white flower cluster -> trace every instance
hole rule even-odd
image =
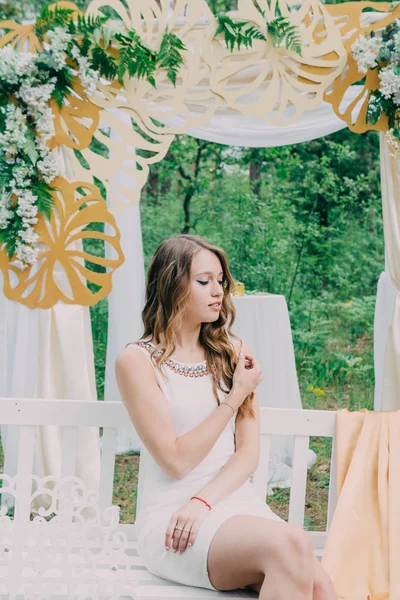
[[[44,84],[40,76],[34,55],[13,50],[10,45],[0,49],[0,86],[16,86],[15,99],[22,101],[18,104],[11,102],[0,108],[4,125],[3,131],[0,135],[0,156],[11,168],[12,175],[3,189],[0,199],[0,229],[6,229],[14,219],[18,218],[19,228],[17,235],[15,259],[12,264],[22,269],[35,262],[39,252],[38,243],[39,235],[33,230],[38,220],[38,197],[32,193],[32,177],[38,172],[46,183],[50,184],[53,179],[64,172],[56,154],[49,149],[46,143],[54,134],[54,117],[49,103],[56,81],[51,78]],[[34,128],[28,126],[28,118],[34,123]]]
[[[395,114],[400,107],[400,20],[398,19],[390,26],[395,28],[395,33],[391,35],[388,39],[382,39],[382,37],[366,37],[360,36],[352,46],[352,53],[357,63],[360,72],[365,73],[370,69],[377,68],[380,82],[379,91],[381,95],[371,95],[369,101],[369,108],[373,111],[378,107],[382,109],[382,105],[381,101],[382,97],[392,102]]]
[[[3,80],[12,85],[18,83],[20,77],[26,76],[29,77],[37,70],[35,56],[30,53],[21,53],[17,52],[10,46],[5,46],[0,49],[0,80]]]
[[[26,117],[19,106],[10,103],[5,107],[0,108],[2,114],[6,116],[4,133],[0,134],[0,153],[4,155],[7,163],[14,163],[16,155],[25,146],[28,129],[26,122]]]
[[[380,39],[375,37],[371,38],[370,37],[360,36],[353,44],[351,48],[354,59],[357,61],[359,71],[366,74],[369,69],[377,67],[378,63],[378,56],[382,43]]]
[[[37,203],[37,197],[32,194],[29,190],[20,190],[18,195],[17,212],[18,216],[22,218],[23,229],[18,232],[18,238],[16,248],[16,260],[13,261],[13,265],[19,267],[22,271],[27,265],[36,263],[39,251],[38,244],[39,235],[34,231],[33,227],[38,221],[37,215],[38,211]]]
[[[50,78],[49,83],[40,85],[35,85],[28,80],[23,81],[18,92],[18,96],[26,105],[28,114],[35,120],[36,129],[38,133],[43,140],[49,140],[55,133],[53,120],[54,118],[52,111],[48,104],[55,86],[55,81]]]
[[[77,74],[87,95],[90,96],[95,92],[98,79],[98,73],[90,67],[89,59],[81,54],[79,47],[71,43],[73,38],[72,35],[64,31],[61,27],[58,27],[47,33],[47,46],[51,52],[56,70],[61,70],[66,65],[67,53],[68,48],[71,44],[71,54],[78,66],[78,70]]]
[[[72,56],[76,61],[78,65],[78,75],[80,79],[82,85],[85,90],[86,94],[90,97],[96,90],[96,84],[99,78],[98,73],[94,70],[90,68],[88,58],[81,55],[78,47],[74,45],[72,48],[71,53]]]
[[[393,65],[389,64],[389,65],[381,70],[379,74],[380,84],[380,90],[382,94],[385,98],[391,98],[396,105],[400,105],[400,75],[395,73],[395,69]]]
[[[68,47],[72,40],[72,36],[66,32],[60,27],[56,27],[54,30],[48,31],[47,36],[47,41],[50,43],[51,51],[53,57],[54,65],[56,70],[60,70],[64,68],[66,60],[66,52]]]
[[[0,198],[0,229],[7,229],[14,220],[19,224],[16,242],[15,265],[22,269],[36,261],[38,254],[38,234],[33,230],[38,220],[38,197],[32,191],[33,178],[37,178],[37,174],[48,184],[63,173],[58,154],[49,150],[46,142],[55,135],[54,116],[49,104],[57,82],[56,76],[44,78],[45,71],[38,66],[38,57],[28,52],[18,52],[9,45],[0,49],[0,87],[3,94],[10,95],[10,91],[18,103],[10,102],[0,108],[0,118],[3,123],[3,131],[0,135],[0,162],[11,169],[10,179],[3,188]],[[65,66],[69,54],[76,63],[75,71],[88,97],[94,94],[99,74],[92,69],[88,58],[82,55],[79,48],[73,41],[73,36],[60,27],[47,32],[45,50],[50,58],[50,63],[55,71],[61,71]]]

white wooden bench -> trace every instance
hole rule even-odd
[[[100,519],[98,514],[92,525],[78,521],[77,514],[85,503],[106,511],[112,503],[116,442],[116,430],[125,425],[129,417],[122,403],[26,399],[4,399],[0,398],[0,424],[16,425],[19,431],[18,475],[9,479],[5,473],[0,492],[11,491],[16,498],[18,506],[14,520],[0,515],[0,596],[2,600],[81,598],[98,598],[148,600],[156,600],[160,598],[196,600],[219,597],[241,599],[258,597],[251,591],[220,592],[179,585],[154,576],[146,570],[136,550],[135,524],[117,524],[115,511],[107,510],[112,522],[103,528],[96,524]],[[253,477],[253,483],[262,498],[266,498],[269,450],[272,435],[295,435],[292,480],[289,509],[289,522],[302,526],[304,522],[308,450],[310,436],[333,437],[328,502],[327,529],[332,519],[336,499],[335,476],[335,435],[336,412],[324,411],[261,408],[261,456],[258,468]],[[30,517],[33,458],[36,425],[63,425],[62,470],[59,486],[66,494],[57,501],[56,515],[47,519]],[[78,427],[103,427],[99,498],[93,502],[75,476],[76,443]],[[309,532],[317,556],[321,557],[325,543],[327,532]],[[58,494],[52,477],[35,482],[43,486],[54,488],[51,494]],[[143,476],[143,467],[139,472],[138,500]],[[69,501],[75,491],[75,505]]]

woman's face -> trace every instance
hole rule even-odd
[[[221,263],[218,257],[212,252],[206,249],[202,249],[195,254],[191,266],[190,284],[191,293],[189,306],[184,317],[194,323],[211,322],[215,321],[219,318],[222,301],[224,295],[223,286],[223,272]]]

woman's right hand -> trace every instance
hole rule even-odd
[[[241,351],[238,358],[238,362],[234,371],[232,388],[231,393],[235,398],[239,404],[236,408],[240,406],[248,395],[251,394],[263,379],[261,368],[257,359],[253,356],[245,353]]]

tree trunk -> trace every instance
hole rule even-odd
[[[181,231],[182,234],[188,234],[193,226],[191,222],[191,201],[197,189],[197,184],[203,151],[207,143],[197,139],[196,141],[198,146],[194,163],[192,168],[193,174],[189,176],[180,165],[178,169],[183,178],[187,183],[183,206],[184,212],[184,225]]]
[[[251,191],[257,196],[260,194],[261,182],[261,166],[260,162],[256,159],[257,160],[251,160],[249,164],[249,175]]]

